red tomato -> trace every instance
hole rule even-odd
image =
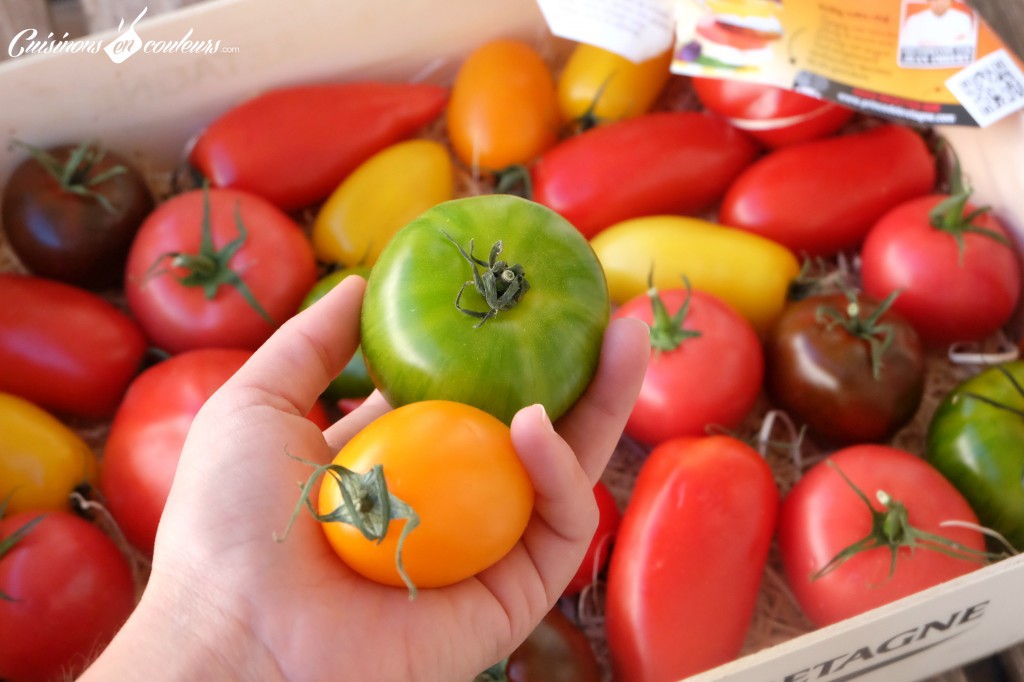
[[[861,251],[863,289],[872,296],[883,297],[896,290],[901,291],[892,308],[909,320],[927,344],[938,345],[982,339],[995,332],[1007,322],[1015,309],[1021,293],[1020,265],[1006,228],[988,211],[973,218],[974,229],[988,230],[992,235],[967,230],[962,220],[953,220],[948,230],[932,223],[928,214],[947,196],[937,195],[910,200],[887,212],[870,231]],[[968,216],[976,210],[974,206],[966,204],[952,216]]]
[[[76,676],[109,641],[134,609],[135,585],[130,566],[113,541],[95,526],[68,512],[51,511],[46,513],[7,551],[0,550],[0,591],[10,599],[0,598],[0,678],[14,682],[51,682]],[[41,515],[23,511],[0,521],[0,544]]]
[[[152,553],[157,526],[168,496],[185,438],[195,416],[203,404],[250,356],[252,352],[236,349],[201,349],[180,354],[147,369],[132,383],[112,422],[102,459],[100,486],[109,510],[130,542],[145,553]],[[323,429],[330,422],[322,405],[316,404],[307,417]]]
[[[835,103],[815,98],[787,89],[759,83],[722,78],[692,77],[691,82],[695,93],[705,108],[725,117],[734,125],[769,147],[777,148],[829,136],[844,126],[855,115],[852,110]]]
[[[125,286],[128,305],[153,343],[171,353],[202,347],[229,347],[253,350],[269,337],[276,327],[294,314],[317,279],[316,262],[308,239],[294,221],[267,201],[247,192],[224,189],[187,191],[163,203],[144,221],[132,246],[128,259]],[[205,214],[207,197],[209,202],[209,220]]]
[[[589,238],[611,225],[633,217],[661,214],[695,214],[711,209],[738,175],[755,157],[758,148],[750,138],[718,117],[696,112],[655,112],[594,128],[562,142],[541,156],[531,170],[534,199],[560,213]]]
[[[0,272],[0,391],[13,393],[55,412],[94,418],[106,418],[113,414],[128,385],[139,369],[146,349],[146,340],[137,323],[109,302],[95,294],[70,285],[46,279]]]
[[[749,322],[731,307],[713,295],[699,290],[671,289],[658,292],[660,303],[654,302],[649,294],[637,296],[618,309],[614,317],[635,317],[651,325],[651,356],[640,392],[626,425],[625,432],[642,443],[654,445],[674,437],[706,435],[708,426],[719,426],[728,429],[738,427],[753,407],[760,393],[765,368],[760,339]]]
[[[609,567],[606,601],[606,629],[612,664],[617,682],[673,682],[729,661],[738,655],[750,624],[775,527],[779,495],[769,466],[753,448],[729,436],[673,439],[654,448],[642,466],[623,517]]]
[[[595,575],[605,567],[621,519],[621,515],[615,499],[604,483],[599,480],[593,488],[599,511],[599,520],[598,527],[577,572],[563,592],[563,596],[574,596],[590,585],[594,583]]]
[[[190,152],[190,160],[215,186],[239,189],[255,193],[285,210],[303,208],[327,197],[353,169],[379,151],[411,135],[441,114],[447,101],[447,90],[441,86],[406,83],[354,82],[297,86],[273,90],[242,103],[216,120],[203,132]]]
[[[883,511],[876,492],[883,491],[903,505],[908,523],[918,530],[946,538],[979,553],[985,550],[984,536],[977,530],[960,527],[940,527],[942,521],[955,520],[978,524],[975,514],[957,489],[926,461],[910,453],[885,445],[856,445],[837,451],[813,468],[789,491],[780,510],[778,539],[788,583],[807,617],[818,627],[840,621],[982,567],[983,561],[948,556],[920,543],[913,547],[904,545],[892,548],[887,544],[858,553],[819,578],[813,577],[844,549],[868,536],[878,522],[868,508]],[[864,500],[829,462],[836,466],[869,500]],[[895,569],[890,576],[893,552],[896,556]],[[899,531],[904,524],[894,524]]]
[[[739,176],[725,194],[720,207],[719,219],[723,224],[745,229],[783,244],[798,255],[826,256],[859,246],[870,228],[884,213],[904,201],[930,192],[935,184],[936,172],[934,159],[920,135],[906,127],[886,123],[864,132],[817,140],[776,150],[754,163]]]

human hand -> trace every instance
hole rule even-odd
[[[287,322],[200,410],[189,433],[157,537],[151,576],[137,611],[83,679],[155,680],[176,678],[290,680],[346,679],[467,681],[514,649],[550,609],[576,570],[596,527],[598,515],[592,490],[614,448],[640,386],[649,353],[646,326],[632,319],[609,324],[597,373],[587,391],[554,430],[539,405],[521,409],[511,424],[512,440],[536,490],[535,512],[520,542],[501,561],[476,576],[449,587],[421,590],[412,602],[406,590],[371,582],[347,567],[330,548],[317,522],[303,514],[283,544],[273,540],[290,516],[298,495],[296,483],[308,477],[309,467],[285,455],[286,450],[318,463],[329,462],[348,439],[389,407],[376,392],[360,408],[323,432],[303,417],[333,376],[338,375],[358,343],[358,316],[364,281],[350,276],[310,309]]]

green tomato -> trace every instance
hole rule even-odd
[[[927,457],[963,494],[977,514],[982,524],[1001,533],[1017,550],[1024,550],[1024,361],[1019,360],[990,368],[962,383],[947,395],[934,413],[927,435]]]
[[[375,388],[367,370],[360,347],[357,347],[352,357],[340,374],[328,386],[322,396],[332,403],[345,398],[360,398],[368,396]],[[350,275],[369,276],[370,268],[357,266],[334,271],[319,279],[301,303],[300,310],[304,310],[320,299],[335,286]]]
[[[604,331],[609,319],[609,298],[603,270],[587,240],[565,219],[542,205],[512,195],[486,195],[458,199],[438,204],[401,229],[386,246],[369,276],[361,317],[362,348],[372,378],[393,406],[429,399],[446,399],[471,404],[508,423],[520,408],[541,402],[553,421],[563,414],[584,391],[596,369]],[[476,280],[492,292],[490,303],[477,289]]]

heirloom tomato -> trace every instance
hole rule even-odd
[[[0,272],[0,389],[25,398],[52,412],[92,418],[106,418],[113,414],[129,383],[139,370],[146,352],[146,339],[138,324],[106,299],[96,294],[74,286],[44,278]]]
[[[384,585],[430,588],[450,585],[476,575],[505,556],[519,540],[533,514],[534,486],[513,447],[509,428],[488,413],[461,403],[428,400],[399,407],[381,416],[357,433],[339,452],[322,480],[316,504],[327,540],[345,564],[363,576]],[[362,517],[367,528],[380,530],[371,539],[355,526],[332,516],[345,511]],[[376,503],[379,478],[383,478],[390,504]],[[360,511],[349,509],[341,491],[343,482]]]
[[[620,522],[621,516],[615,498],[603,482],[598,481],[593,489],[599,512],[598,527],[577,572],[563,592],[563,596],[573,596],[595,582],[596,575],[604,569]]]
[[[58,510],[70,508],[70,494],[78,486],[92,482],[97,470],[96,456],[85,441],[74,431],[46,411],[26,400],[7,393],[0,393],[0,500],[8,500],[7,513],[12,514],[27,510]]]
[[[769,147],[778,148],[829,136],[844,126],[853,117],[854,111],[832,102],[808,96],[795,91],[767,84],[723,78],[692,77],[691,82],[695,93],[705,108],[725,117],[734,125]]]
[[[129,616],[135,605],[135,584],[130,566],[114,542],[97,527],[70,512],[50,511],[43,514],[24,512],[0,520],[0,678],[14,682],[50,682],[72,678],[83,670],[109,641]]]
[[[154,200],[142,174],[122,156],[87,141],[77,145],[65,145],[46,150],[28,146],[31,156],[16,167],[7,181],[0,204],[0,220],[9,244],[22,263],[34,274],[91,289],[102,289],[120,285],[130,244],[142,221],[154,206]]]
[[[602,678],[599,664],[586,634],[577,626],[556,606],[542,620],[526,639],[509,657],[503,668],[505,678],[496,677],[505,682],[599,682]],[[478,677],[476,682],[487,682],[496,678]]]
[[[913,418],[922,400],[926,367],[923,347],[913,326],[889,308],[889,301],[880,302],[863,295],[837,293],[809,297],[791,304],[786,308],[765,340],[766,388],[773,401],[799,422],[805,424],[813,436],[830,445],[886,441]]]
[[[409,137],[435,119],[444,111],[448,96],[447,88],[421,83],[359,82],[302,85],[275,89],[243,102],[216,119],[200,135],[190,153],[190,160],[215,186],[251,192],[288,211],[314,204],[328,196],[351,171],[378,151]]]
[[[579,43],[574,47],[557,79],[558,102],[563,121],[583,129],[640,115],[648,112],[670,78],[671,50],[638,63],[605,49],[585,43]]]
[[[204,347],[229,347],[255,350],[279,325],[292,316],[317,279],[316,264],[310,243],[296,222],[267,201],[245,191],[203,188],[175,196],[164,203],[146,219],[133,244],[127,265],[125,285],[127,304],[153,343],[169,353]]]
[[[513,164],[526,164],[557,141],[560,124],[555,83],[549,68],[537,51],[526,43],[513,39],[496,39],[483,44],[465,58],[456,75],[447,109],[447,133],[456,156],[468,167],[485,171],[499,171]]]
[[[605,272],[612,301],[620,304],[647,292],[653,271],[653,286],[659,289],[677,288],[684,277],[697,289],[718,297],[745,317],[761,335],[765,333],[785,305],[790,285],[800,272],[800,264],[792,253],[777,243],[750,233],[698,219],[675,216],[651,216],[625,221],[613,226],[594,237],[591,242]]]
[[[861,444],[840,449],[805,473],[784,499],[779,518],[778,541],[787,581],[806,616],[817,626],[824,626],[867,611],[980,568],[984,565],[984,535],[977,529],[960,526],[942,527],[945,520],[977,524],[977,517],[955,487],[923,459],[911,453],[885,445]]]
[[[608,571],[605,626],[615,679],[619,682],[668,682],[682,679],[734,659],[739,653],[750,624],[775,527],[779,496],[771,469],[758,452],[738,439],[720,435],[671,439],[654,448],[641,467],[622,520]]]
[[[676,111],[651,113],[594,128],[565,140],[542,155],[531,168],[533,198],[561,214],[589,238],[615,223],[634,217],[661,214],[696,214],[713,208],[733,181],[754,159],[758,149],[750,138],[718,117],[698,112]]]
[[[418,139],[398,143],[378,153],[355,169],[330,196],[320,209],[313,224],[311,238],[315,253],[319,261],[350,267],[372,265],[391,236],[407,223],[436,204],[453,198],[453,169],[449,153],[444,145],[432,140]]]
[[[902,202],[931,192],[936,180],[935,160],[920,134],[906,127],[894,124],[883,124],[866,131],[811,141],[775,150],[755,162],[735,179],[722,200],[718,216],[721,223],[750,231],[781,243],[798,255],[827,256],[859,246],[874,223],[885,213]]]
[[[536,203],[510,195],[484,195],[453,200],[434,207],[399,231],[385,248],[369,277],[361,312],[362,349],[371,377],[392,406],[430,399],[454,400],[476,406],[509,423],[518,409],[541,402],[553,421],[563,414],[583,392],[595,371],[609,314],[608,292],[601,266],[588,243],[575,228],[552,211]]]
[[[935,346],[961,341],[978,341],[994,333],[1010,319],[1021,295],[1021,266],[1007,230],[989,210],[977,210],[964,196],[935,195],[915,198],[901,204],[881,217],[870,230],[861,251],[861,274],[865,291],[876,297],[883,297],[896,290],[901,292],[892,307],[913,324],[927,344]]]
[[[943,400],[932,416],[927,435],[927,459],[953,483],[969,502],[983,525],[1001,533],[1018,551],[1024,551],[1024,415],[1024,361],[1020,360],[987,369],[957,386]]]
[[[750,323],[731,307],[705,291],[677,288],[658,290],[653,287],[646,294],[630,299],[614,313],[616,317],[635,317],[650,325],[651,354],[641,389],[625,427],[628,435],[644,444],[654,445],[675,437],[705,435],[709,426],[730,430],[739,426],[753,407],[761,391],[764,363],[760,339]]]

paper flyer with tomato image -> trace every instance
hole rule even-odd
[[[679,74],[753,81],[787,88],[885,118],[925,125],[956,125],[985,126],[1024,108],[1024,62],[1010,51],[976,11],[962,0],[805,0],[675,0],[676,40],[672,71]]]

